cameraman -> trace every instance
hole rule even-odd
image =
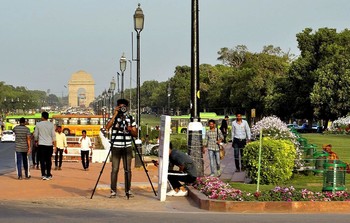
[[[125,185],[126,192],[130,195],[131,179],[131,171],[132,149],[132,137],[136,137],[138,133],[135,122],[132,116],[127,114],[129,102],[125,99],[119,99],[117,102],[117,106],[115,107],[113,116],[106,126],[107,131],[112,128],[112,134],[111,139],[113,144],[111,145],[112,159],[111,184],[111,192],[110,197],[116,197],[117,182],[117,178],[119,170],[120,161],[123,156],[123,165],[125,173],[127,176],[128,181]]]

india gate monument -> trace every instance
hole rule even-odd
[[[80,70],[75,73],[73,73],[68,83],[68,105],[71,107],[88,107],[90,103],[94,101],[94,87],[95,83],[91,75],[92,74],[87,73],[84,71]]]

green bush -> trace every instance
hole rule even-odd
[[[283,183],[291,178],[294,165],[294,160],[296,156],[296,149],[294,144],[290,140],[278,139],[272,139],[268,137],[264,137],[262,140],[261,159],[260,182],[262,184],[271,184],[275,185]],[[255,141],[246,145],[243,151],[243,155],[242,160],[244,160],[244,166],[246,167],[248,176],[252,179],[253,183],[257,183],[258,173],[259,151],[260,141]]]
[[[149,128],[148,132],[150,143],[154,143],[155,145],[156,141],[156,137],[159,137],[159,130],[154,129],[150,130]],[[141,138],[144,143],[145,138],[147,134],[147,130],[146,126],[142,126],[141,131]]]
[[[180,138],[172,138],[171,141],[174,149],[177,149],[185,153],[187,153],[188,152],[187,139],[184,137]]]

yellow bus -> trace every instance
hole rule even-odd
[[[53,115],[52,120],[53,118],[54,124],[62,126],[62,131],[65,135],[69,136],[70,135],[81,135],[83,130],[87,130],[87,135],[92,136],[98,136],[100,131],[103,126],[103,116],[101,115],[83,115],[72,114],[68,115]]]

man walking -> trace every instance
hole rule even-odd
[[[222,132],[217,129],[216,126],[215,120],[211,119],[210,121],[209,119],[209,129],[206,133],[205,140],[206,138],[206,143],[205,147],[208,151],[209,158],[210,164],[210,169],[211,171],[210,176],[219,176],[221,175],[220,162],[220,144],[223,139],[223,137]]]
[[[31,136],[29,128],[25,126],[25,118],[21,117],[23,118],[20,118],[20,124],[15,127],[14,127],[13,131],[16,135],[15,141],[16,159],[16,163],[18,179],[21,180],[22,178],[22,162],[24,168],[25,174],[25,178],[28,179],[30,178],[29,168],[28,155],[31,151],[31,143],[30,136]]]
[[[243,169],[241,157],[243,152],[243,149],[248,142],[250,141],[251,137],[251,133],[250,128],[247,122],[248,121],[246,121],[242,119],[242,115],[238,112],[236,115],[236,120],[232,122],[232,143],[234,150],[235,163],[236,167],[236,172],[240,172]]]
[[[38,154],[40,162],[41,172],[42,176],[42,180],[51,180],[52,178],[51,169],[52,165],[52,161],[53,147],[56,146],[56,136],[55,129],[53,123],[48,121],[49,116],[48,112],[42,112],[42,118],[41,116],[42,121],[37,123],[35,128],[34,135],[35,141],[38,146]]]
[[[55,158],[55,170],[60,170],[62,169],[62,165],[63,153],[64,149],[67,149],[67,142],[66,135],[62,132],[62,128],[61,126],[57,126],[56,131],[57,129],[56,136],[56,141]]]

